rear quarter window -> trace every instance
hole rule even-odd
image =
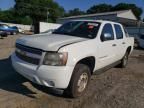
[[[123,37],[123,32],[121,26],[117,24],[114,24],[114,26],[116,34],[116,38],[118,39],[122,39]]]

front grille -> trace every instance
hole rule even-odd
[[[40,59],[33,58],[25,56],[17,52],[15,52],[17,57],[26,62],[33,64],[38,65],[40,61]]]
[[[29,52],[33,54],[43,55],[42,54],[42,50],[41,49],[33,48],[19,44],[16,44],[16,48],[17,48],[23,51]]]
[[[29,53],[40,56],[42,55],[42,50],[38,49],[25,46],[24,45],[16,44],[16,49],[15,53],[18,58],[26,62],[33,64],[38,65],[40,61],[40,58],[36,58],[32,56],[28,56],[28,55],[24,53]]]

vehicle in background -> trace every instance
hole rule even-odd
[[[0,37],[7,37],[7,33],[4,31],[0,31]]]
[[[138,46],[142,48],[144,48],[144,34],[140,34],[137,39]]]
[[[6,33],[8,35],[13,35],[18,33],[18,29],[14,28],[16,27],[11,27],[5,24],[0,24],[0,31],[2,31]]]
[[[25,34],[24,33],[26,32],[21,28],[19,27],[18,29],[19,33]]]
[[[24,30],[22,28],[15,26],[10,27],[14,29],[19,33],[24,33]]]

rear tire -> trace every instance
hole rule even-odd
[[[67,89],[65,90],[64,91],[64,95],[71,97],[79,97],[84,94],[88,86],[90,80],[91,74],[90,70],[88,66],[84,64],[77,64],[73,72],[73,74],[71,80]]]
[[[13,31],[13,35],[16,35],[18,33],[14,32]]]
[[[129,55],[127,51],[121,61],[120,65],[118,65],[122,68],[125,68],[127,65],[128,61],[128,57]]]

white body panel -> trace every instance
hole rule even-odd
[[[72,72],[74,67],[70,66],[60,67],[51,66],[47,66],[41,65],[38,69],[38,66],[34,65],[31,64],[23,61],[18,58],[17,58],[15,54],[14,53],[11,57],[12,61],[12,64],[15,70],[22,75],[27,78],[31,81],[35,83],[49,87],[64,88],[66,88],[68,86],[71,76]],[[50,80],[52,82],[54,82],[54,86],[49,85]]]
[[[16,42],[23,45],[35,48],[37,48],[47,51],[57,51],[59,48],[61,46],[75,42],[78,42],[87,40],[87,39],[76,37],[62,35],[54,34],[47,34],[49,35],[44,34],[40,34],[35,36],[23,37],[19,38]]]
[[[39,36],[25,37],[18,39],[16,43],[35,48],[41,49],[45,51],[66,52],[68,52],[68,57],[67,61],[66,66],[49,66],[41,64],[37,65],[33,65],[24,61],[19,59],[15,54],[15,53],[11,56],[12,58],[12,63],[14,68],[21,74],[32,81],[45,86],[59,88],[67,88],[71,78],[73,70],[76,64],[81,60],[87,57],[94,57],[95,59],[95,66],[93,71],[95,71],[113,63],[119,60],[121,60],[125,53],[128,47],[131,47],[131,52],[133,49],[134,40],[133,38],[125,37],[124,33],[124,38],[120,40],[116,40],[116,38],[113,40],[105,42],[101,42],[100,37],[103,27],[106,23],[115,24],[114,22],[103,21],[99,21],[101,24],[100,28],[97,35],[95,39],[78,38],[78,37],[54,34],[46,36]],[[49,85],[51,82],[55,84],[53,86]],[[113,48],[113,44],[117,44],[117,46]],[[41,61],[43,61],[43,57],[42,56]],[[125,44],[121,43],[125,42]],[[86,20],[86,21],[90,21],[89,20]],[[90,20],[91,21],[93,21],[94,20]],[[114,34],[115,36],[115,31]]]

